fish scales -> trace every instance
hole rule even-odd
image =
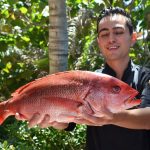
[[[35,89],[37,94],[40,93],[51,95],[59,97],[60,95],[60,97],[72,99],[73,96],[74,98],[75,96],[76,100],[82,101],[89,89],[90,83],[90,77],[85,77],[87,76],[87,72],[84,76],[84,71],[83,73],[81,72],[79,73],[75,72],[70,75],[70,72],[67,72],[63,73],[58,73],[53,75],[49,75],[45,77],[38,79],[26,85],[28,85],[27,87],[25,84],[25,88],[21,88],[16,91],[16,92],[12,94],[12,96],[16,96],[23,93],[29,94],[31,93],[32,95],[32,90],[34,90]],[[78,76],[78,78],[75,77]],[[29,86],[32,85],[31,87]]]

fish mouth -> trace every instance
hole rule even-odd
[[[126,105],[132,103],[134,101],[136,101],[136,97],[134,97],[138,94],[137,90],[136,93],[134,93],[124,101],[125,106]]]

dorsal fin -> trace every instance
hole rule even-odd
[[[33,82],[30,82],[22,86],[16,90],[16,91],[11,94],[11,96],[14,96],[12,97],[16,96],[22,92],[22,91],[35,82],[36,81],[31,81]]]

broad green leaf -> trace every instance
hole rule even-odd
[[[129,56],[131,57],[135,57],[136,56],[135,53],[130,53]]]
[[[22,7],[19,9],[23,14],[26,14],[28,10],[26,9],[28,8]]]
[[[6,64],[6,68],[11,69],[12,68],[12,64],[13,63],[9,62]]]
[[[17,63],[21,68],[24,67],[24,63]]]
[[[13,12],[11,15],[10,15],[13,20],[17,19],[16,18]]]
[[[1,14],[5,15],[6,18],[10,17],[9,16],[9,11],[5,9],[1,11]]]
[[[81,0],[76,0],[77,3],[81,3],[83,1]]]
[[[4,68],[3,71],[7,73],[9,73],[9,69],[8,68]]]
[[[22,37],[21,37],[24,41],[29,42],[30,40],[30,38],[28,37],[24,36]]]

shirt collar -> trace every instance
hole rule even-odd
[[[103,73],[105,73],[110,75],[114,77],[116,77],[116,72],[106,63],[104,68]],[[125,80],[127,76],[128,76],[131,71],[133,64],[132,60],[130,60],[126,69],[125,70],[123,75],[122,80]]]

